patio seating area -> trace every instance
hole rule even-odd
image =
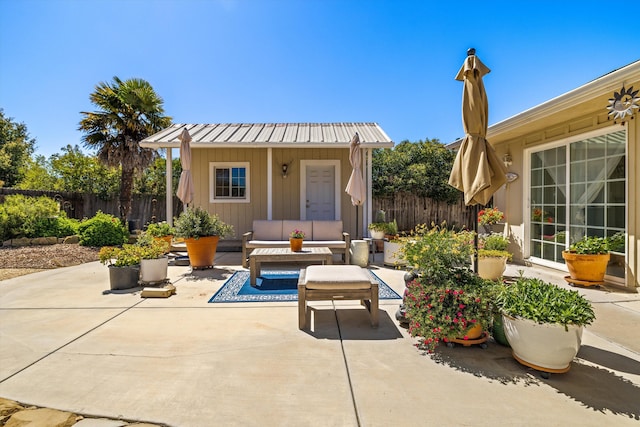
[[[29,404],[107,418],[133,420],[176,426],[241,425],[303,425],[370,426],[445,424],[450,425],[636,425],[640,416],[640,344],[633,328],[640,320],[640,297],[606,288],[580,290],[594,303],[597,320],[585,330],[582,348],[568,373],[553,375],[547,380],[513,360],[509,349],[490,341],[488,348],[440,346],[433,355],[425,355],[395,318],[399,300],[379,300],[378,328],[371,328],[371,318],[358,301],[307,301],[309,306],[318,308],[304,331],[297,328],[298,308],[297,302],[207,303],[211,297],[235,271],[242,270],[241,252],[218,252],[213,269],[192,271],[188,266],[169,265],[169,277],[177,292],[169,298],[141,298],[139,290],[110,292],[107,268],[97,262],[18,277],[0,283],[0,396]],[[381,253],[368,268],[401,295],[404,291],[403,270],[384,267]],[[568,287],[559,271],[509,264],[506,274],[515,277],[519,271]]]

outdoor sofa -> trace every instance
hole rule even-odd
[[[303,247],[327,247],[334,253],[343,255],[345,264],[349,264],[350,251],[350,235],[343,230],[343,224],[341,220],[330,221],[310,220],[306,221],[296,220],[254,220],[252,230],[242,234],[242,266],[248,268],[248,257],[253,249],[262,248],[272,248],[289,247],[289,234],[296,229],[305,232]]]

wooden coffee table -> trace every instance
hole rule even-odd
[[[333,255],[330,249],[326,247],[305,247],[301,252],[294,252],[288,248],[258,248],[253,250],[249,255],[250,273],[250,285],[255,286],[257,277],[261,272],[261,263],[294,261],[299,262],[323,262],[323,264],[332,264],[333,260]]]

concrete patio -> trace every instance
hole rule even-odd
[[[568,425],[637,425],[640,418],[640,341],[635,330],[640,324],[640,295],[605,289],[580,289],[594,304],[598,320],[584,332],[582,349],[569,372],[546,379],[512,359],[509,349],[492,342],[486,350],[478,347],[439,348],[434,355],[425,355],[394,318],[400,300],[380,300],[380,327],[372,330],[366,310],[356,302],[317,303],[311,330],[298,330],[296,303],[248,303],[208,304],[208,300],[234,271],[240,269],[240,252],[218,252],[215,269],[191,272],[189,267],[169,266],[169,274],[178,294],[166,299],[142,299],[139,292],[109,292],[108,269],[97,262],[33,274],[0,282],[0,397],[95,417],[134,420],[174,426],[275,426],[516,425],[539,426]],[[380,253],[372,270],[401,295],[404,271],[382,267]],[[516,276],[518,269],[566,287],[562,274],[551,270],[510,265],[506,274]]]

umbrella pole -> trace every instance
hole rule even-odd
[[[474,240],[474,273],[478,274],[478,266],[479,262],[478,255],[478,247],[479,243],[478,234],[478,222],[479,204],[475,204],[473,211],[474,211],[473,218]]]
[[[356,240],[358,239],[359,231],[359,207],[360,206],[356,205]]]

